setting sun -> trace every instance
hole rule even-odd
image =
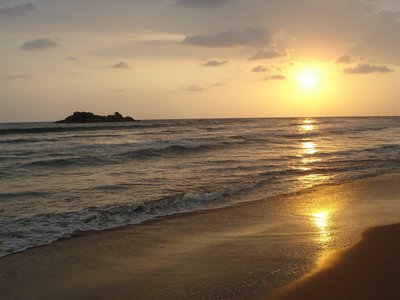
[[[318,75],[315,71],[311,70],[304,70],[306,71],[301,71],[298,76],[298,81],[300,86],[305,89],[311,89],[315,87],[317,85],[318,81]]]

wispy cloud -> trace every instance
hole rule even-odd
[[[286,76],[278,74],[276,75],[269,76],[264,78],[264,80],[285,80],[286,78]]]
[[[29,50],[27,51],[34,50],[42,50],[52,48],[59,46],[58,42],[55,41],[55,40],[48,38],[40,38],[32,40],[26,42],[21,45],[20,49],[23,50]]]
[[[344,56],[340,56],[336,61],[336,64],[346,64],[351,63],[353,62],[353,58],[349,55],[342,55]]]
[[[229,63],[229,61],[225,60],[224,61],[210,60],[211,61],[207,61],[203,66],[210,67],[219,67],[225,65]]]
[[[250,59],[251,60],[266,60],[278,58],[284,57],[287,55],[286,52],[282,52],[274,50],[269,50],[265,51],[260,51],[253,55]]]
[[[11,79],[24,79],[31,78],[32,76],[24,74],[16,74],[14,75],[10,75],[6,76],[6,78]]]
[[[77,61],[80,59],[77,57],[69,56],[71,57],[66,57],[65,60],[70,61]]]
[[[6,7],[0,9],[0,16],[10,16],[8,17],[21,16],[26,15],[26,14],[35,10],[37,6],[30,2],[27,2],[27,3],[11,5],[5,6]]]
[[[182,89],[183,91],[191,93],[196,92],[201,92],[206,90],[207,89],[203,87],[198,85],[192,84],[194,85],[183,86]]]
[[[252,72],[260,73],[265,72],[267,72],[271,70],[267,67],[260,65],[255,67],[252,70]]]
[[[224,86],[227,84],[223,83],[213,83],[208,85],[211,87],[219,87]]]
[[[359,64],[358,66],[347,68],[346,67],[343,71],[344,74],[361,74],[380,73],[389,73],[394,71],[394,70],[386,66],[379,66],[367,64]]]
[[[233,0],[176,0],[175,3],[178,6],[186,7],[203,8],[215,8],[232,1]]]
[[[131,68],[126,62],[120,61],[122,62],[119,62],[111,66],[112,68],[119,69],[129,69]]]
[[[269,44],[271,40],[270,33],[263,29],[249,29],[247,30],[238,31],[234,30],[229,30],[221,32],[215,34],[203,35],[197,35],[187,36],[183,41],[184,44],[196,46],[200,47],[219,48],[225,48],[245,46],[260,46]]]

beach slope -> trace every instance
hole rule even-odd
[[[276,293],[272,298],[274,300],[328,299],[353,299],[351,300],[360,299],[398,299],[400,296],[400,278],[399,274],[400,266],[400,224],[394,224],[370,229],[364,233],[362,240],[354,246],[348,249],[331,253],[324,258],[325,267],[315,272],[308,276],[289,285]]]

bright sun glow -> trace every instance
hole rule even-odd
[[[291,99],[296,108],[300,110],[304,110],[304,114],[312,114],[312,110],[324,106],[324,103],[329,102],[332,96],[335,95],[336,91],[332,90],[332,82],[334,82],[337,75],[337,70],[331,66],[331,64],[314,63],[308,62],[305,63],[297,62],[292,69],[285,74],[290,81],[286,81],[292,86],[288,85],[288,89],[284,91],[287,97]],[[304,125],[311,125],[313,126],[302,127],[303,131],[312,131],[314,125],[311,120],[310,123],[304,123]]]
[[[315,87],[317,84],[318,80],[318,76],[316,72],[312,70],[306,70],[301,72],[300,72],[298,76],[298,81],[301,87],[306,89],[310,89]]]

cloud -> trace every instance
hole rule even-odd
[[[224,83],[212,83],[214,84],[209,84],[210,87],[219,87],[227,85]]]
[[[129,69],[131,68],[126,62],[120,61],[122,62],[119,62],[111,66],[112,68],[121,69]]]
[[[344,74],[361,74],[380,73],[388,73],[393,72],[393,70],[386,66],[378,66],[367,64],[359,64],[359,65],[355,67],[345,68],[343,71]]]
[[[5,78],[12,79],[24,79],[31,78],[32,76],[24,74],[18,74],[14,75],[10,75]]]
[[[281,72],[282,70],[282,68],[278,66],[274,65],[273,65],[270,67],[276,70],[276,71]]]
[[[226,3],[233,1],[231,0],[176,0],[175,2],[176,6],[188,7],[201,8],[215,8],[221,6]]]
[[[182,89],[183,91],[191,93],[196,92],[201,92],[207,90],[203,87],[198,85],[194,85],[194,84],[192,85],[184,86]]]
[[[39,38],[37,39],[28,41],[21,45],[20,49],[25,50],[29,50],[27,51],[34,50],[43,50],[45,49],[57,47],[59,44],[55,41],[51,39],[47,38]]]
[[[267,72],[271,70],[267,67],[263,66],[259,65],[261,66],[258,66],[252,69],[252,72],[260,73],[261,72]]]
[[[226,60],[224,61],[211,60],[207,62],[202,66],[211,67],[217,67],[222,66],[229,63],[230,62]]]
[[[269,76],[265,78],[263,79],[265,80],[284,80],[287,78],[283,75],[278,74],[276,75]]]
[[[369,14],[365,22],[365,27],[366,35],[359,41],[356,44],[349,52],[354,55],[365,57],[391,64],[393,63],[398,64],[400,63],[400,57],[399,53],[400,49],[400,35],[398,34],[400,30],[400,10],[395,11],[381,11],[375,14]]]
[[[66,57],[65,60],[70,61],[76,61],[80,59],[78,57],[74,57],[70,56],[72,57]]]
[[[79,72],[71,72],[67,74],[65,75],[67,76],[79,76],[82,74]]]
[[[216,48],[225,48],[245,46],[260,46],[269,44],[271,40],[270,34],[268,31],[261,29],[249,29],[244,31],[229,30],[221,32],[216,34],[204,35],[197,35],[187,36],[183,41],[184,44],[201,47]]]
[[[266,51],[260,51],[252,56],[250,59],[251,60],[265,60],[278,58],[287,56],[285,52],[281,52],[274,50],[268,50]]]
[[[346,64],[351,63],[353,62],[353,58],[349,55],[344,55],[340,57],[336,60],[336,64]]]
[[[0,9],[0,16],[8,16],[12,17],[17,16],[21,16],[25,15],[30,12],[34,11],[36,9],[36,5],[30,2],[29,2],[22,4],[10,5]]]

